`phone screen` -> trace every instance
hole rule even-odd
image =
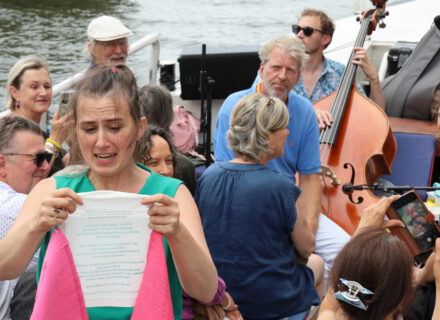
[[[60,118],[67,114],[69,110],[69,100],[70,96],[72,93],[72,91],[63,91],[61,94],[61,96],[59,108],[59,116]]]
[[[439,236],[438,232],[434,225],[426,220],[427,212],[417,198],[414,196],[409,195],[406,202],[404,196],[397,201],[393,204],[397,212],[406,226],[409,231],[415,239],[421,250],[426,250],[432,248],[434,244],[435,238]]]

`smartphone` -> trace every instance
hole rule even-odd
[[[432,250],[435,244],[435,239],[440,236],[440,228],[433,215],[427,208],[416,191],[413,190],[406,193],[392,203],[387,213],[388,218],[401,220],[404,224],[406,228],[392,228],[390,232],[396,235],[405,242],[409,250],[413,255],[417,263],[422,263],[427,257]]]
[[[59,110],[59,118],[63,117],[63,116],[69,112],[69,101],[70,97],[73,92],[73,91],[68,90],[70,91],[62,91],[60,95],[61,95],[60,102],[58,110]]]

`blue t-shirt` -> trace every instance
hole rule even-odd
[[[288,124],[289,134],[286,141],[284,151],[284,155],[269,162],[268,166],[284,174],[295,182],[295,172],[305,175],[315,174],[320,172],[320,161],[319,134],[318,122],[313,108],[310,102],[294,93],[290,92],[287,99],[287,106],[290,118]],[[256,87],[255,85],[249,89],[231,94],[224,102],[218,114],[214,136],[214,154],[216,161],[229,161],[235,157],[227,142],[226,133],[229,128],[229,121],[231,113],[238,100],[245,96],[256,92]]]
[[[196,193],[196,201],[200,211],[204,230],[208,245],[220,277],[225,280],[228,290],[232,295],[245,319],[277,319],[306,311],[313,304],[320,303],[313,284],[313,272],[306,266],[295,264],[295,255],[290,234],[293,230],[296,219],[295,202],[301,191],[289,179],[274,170],[259,164],[242,164],[223,162],[214,164],[207,169],[199,180]]]

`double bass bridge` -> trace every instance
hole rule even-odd
[[[331,184],[334,186],[337,186],[341,184],[341,182],[334,172],[333,172],[331,168],[326,165],[321,165],[321,174],[322,174],[324,178],[328,178],[331,180]]]

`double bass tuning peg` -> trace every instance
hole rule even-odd
[[[388,16],[389,16],[389,11],[383,11],[385,12],[381,12],[379,16],[381,18],[379,19],[383,19]]]

